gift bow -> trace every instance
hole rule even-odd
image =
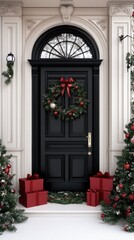
[[[61,84],[62,90],[61,92],[63,97],[65,90],[67,90],[68,95],[70,98],[70,89],[72,86],[73,81],[74,83],[74,79],[70,77],[71,78],[66,79],[63,77],[62,76],[60,80]]]
[[[29,174],[27,174],[27,179],[29,180],[34,179],[38,179],[39,178],[39,174],[35,173],[33,175]]]
[[[104,174],[100,171],[95,175],[98,177],[107,178],[111,177],[110,176],[109,172],[105,172]]]

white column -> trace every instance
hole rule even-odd
[[[14,181],[15,186],[17,187],[18,183],[17,179],[21,176],[21,158],[22,152],[21,135],[21,120],[22,116],[21,97],[21,92],[22,70],[22,2],[9,2],[0,2],[0,9],[1,29],[0,27],[1,33],[1,55],[0,53],[2,65],[1,68],[1,72],[5,71],[7,70],[6,63],[6,57],[8,53],[12,52],[15,57],[15,61],[13,69],[14,69],[14,75],[12,80],[10,84],[6,85],[4,81],[5,79],[3,75],[1,78],[1,110],[0,114],[1,124],[0,126],[1,130],[1,135],[2,143],[7,147],[7,152],[13,155],[11,162],[12,162],[12,173],[16,173],[16,178]]]
[[[131,51],[130,46],[130,38],[126,38],[122,41],[120,41],[119,36],[122,35],[126,36],[127,35],[131,35],[131,17],[133,6],[132,4],[127,4],[122,2],[118,2],[109,4],[109,168],[111,173],[113,174],[116,167],[116,163],[117,159],[116,156],[121,154],[121,150],[123,149],[124,145],[124,135],[123,130],[125,129],[125,125],[129,122],[130,118],[130,80],[128,72],[127,74],[126,58],[126,54]]]

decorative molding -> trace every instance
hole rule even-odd
[[[133,54],[134,50],[134,18],[132,16],[131,21],[131,37],[132,35],[131,44],[131,51]]]
[[[73,4],[73,0],[60,0],[61,4],[64,5],[68,5]]]
[[[0,16],[21,16],[22,14],[22,9],[23,3],[21,2],[10,2],[12,1],[8,2],[2,2],[4,1],[0,2]]]
[[[73,12],[74,8],[73,5],[61,5],[60,8],[60,12],[62,16],[63,20],[63,22],[70,22],[71,16]]]
[[[131,16],[132,12],[132,7],[124,6],[125,5],[121,5],[117,6],[113,6],[109,8],[109,14],[110,16],[117,15],[124,15]]]
[[[34,29],[32,28],[36,25],[36,21],[31,19],[32,20],[27,20],[27,29],[29,30]]]
[[[28,19],[26,18],[24,22],[25,28],[25,34],[26,38],[27,38],[29,34],[39,23],[43,21],[43,19],[38,19],[32,18],[34,19]]]
[[[99,26],[102,31],[105,31],[107,27],[107,20],[106,19],[104,20],[97,21],[97,25]]]
[[[95,18],[95,19],[90,17],[90,19],[88,19],[88,21],[93,23],[102,33],[106,40],[107,42],[107,37],[108,33],[107,35],[108,28],[107,30],[108,26],[107,28],[108,23],[107,18],[99,18],[101,17]]]

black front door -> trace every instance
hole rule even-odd
[[[33,73],[33,172],[38,171],[45,180],[45,189],[53,191],[65,190],[78,191],[84,191],[88,188],[89,182],[89,177],[98,171],[99,167],[99,94],[99,64],[95,65],[95,63],[85,65],[76,63],[74,67],[69,64],[53,66],[53,64],[40,64],[38,63],[36,67],[34,62]],[[90,103],[88,104],[87,113],[82,116],[78,119],[68,121],[57,119],[51,116],[51,114],[44,109],[42,105],[42,94],[47,92],[49,86],[56,83],[62,76],[66,79],[70,77],[74,78],[79,85],[82,85],[87,93],[87,97]],[[66,107],[69,106],[70,102],[73,98],[72,95],[70,101],[66,92],[63,97]],[[88,147],[88,133],[91,133],[91,148]]]

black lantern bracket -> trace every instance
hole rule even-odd
[[[15,60],[15,59],[14,55],[10,52],[7,56],[6,58],[7,64],[6,63],[7,67],[7,70],[3,72],[2,73],[2,74],[5,78],[5,83],[8,84],[10,83],[13,77],[14,73],[13,68]]]
[[[128,37],[134,39],[133,37],[129,35],[125,35],[124,37],[124,35],[120,35],[119,38],[121,42],[126,38]]]

